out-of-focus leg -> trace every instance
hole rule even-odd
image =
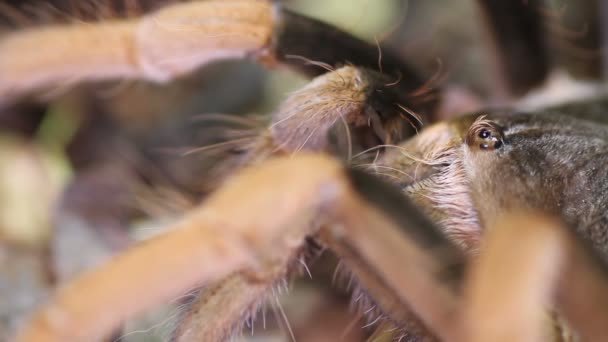
[[[573,234],[560,220],[537,213],[516,212],[502,216],[497,226],[492,228],[468,280],[465,320],[466,334],[461,341],[514,341],[535,341],[549,337],[556,341],[568,340],[564,333],[568,326],[551,331],[549,308],[554,307],[568,322],[584,341],[599,341],[607,338],[604,322],[608,319],[607,299],[608,274],[605,266],[578,237]]]

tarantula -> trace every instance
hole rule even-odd
[[[378,339],[470,341],[506,340],[604,340],[607,336],[606,261],[608,250],[605,209],[608,204],[608,185],[603,181],[608,135],[604,98],[535,110],[505,109],[484,110],[426,126],[442,117],[447,91],[418,76],[414,68],[387,49],[379,49],[331,26],[283,9],[280,4],[259,0],[209,0],[171,5],[136,19],[96,24],[85,23],[34,28],[0,38],[0,105],[9,106],[13,99],[38,89],[72,81],[128,78],[167,81],[213,60],[247,56],[271,65],[284,65],[316,78],[283,102],[267,125],[216,163],[211,171],[216,184],[210,195],[163,234],[132,247],[105,264],[75,279],[60,289],[17,335],[17,341],[86,341],[106,337],[126,319],[201,286],[203,290],[185,312],[171,338],[176,341],[218,341],[233,337],[258,310],[277,283],[296,273],[315,248],[331,249],[358,280],[357,298],[363,297]],[[495,69],[501,80],[493,93],[497,104],[526,93],[546,80],[551,65],[560,65],[559,59],[550,61],[542,23],[556,16],[536,1],[502,3],[479,0],[491,29],[492,45],[501,58]],[[67,38],[82,41],[82,51],[57,44]],[[596,20],[587,25],[587,38],[600,31]],[[34,48],[45,50],[45,43],[58,53],[41,56]]]

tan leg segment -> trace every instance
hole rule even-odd
[[[180,320],[173,334],[171,341],[179,342],[198,341],[228,341],[231,336],[240,333],[240,329],[243,325],[245,320],[250,318],[259,305],[264,301],[275,284],[274,280],[279,277],[284,276],[283,271],[275,277],[262,280],[253,280],[241,274],[232,275],[216,284],[203,289]]]
[[[303,156],[298,158],[269,161],[262,166],[247,171],[227,183],[221,191],[208,199],[204,206],[195,211],[167,233],[135,247],[96,270],[81,277],[61,290],[51,302],[36,314],[30,325],[23,330],[17,341],[89,341],[102,337],[127,318],[170,300],[198,286],[217,281],[238,270],[265,275],[268,267],[285,267],[292,251],[302,246],[306,235],[314,233],[312,220],[318,218],[321,207],[335,202],[337,198],[344,196],[346,186],[341,166],[327,157]]]
[[[474,265],[467,289],[468,303],[465,310],[465,321],[466,335],[461,341],[479,342],[484,341],[517,341],[528,342],[548,340],[548,320],[549,316],[547,310],[550,306],[551,291],[557,278],[564,251],[561,239],[554,229],[555,221],[547,218],[529,215],[519,216],[506,215],[497,226],[492,228],[482,246],[480,255]]]
[[[464,264],[463,256],[457,248],[440,235],[439,231],[416,210],[398,191],[370,176],[351,171],[348,176],[352,191],[345,192],[335,202],[320,209],[325,219],[318,221],[326,223],[318,237],[330,249],[339,256],[342,262],[354,273],[366,292],[370,294],[389,323],[400,322],[407,326],[408,333],[427,338],[423,341],[435,340],[433,334],[446,338],[454,335],[458,323],[456,319],[459,299],[459,287]],[[271,285],[285,276],[285,269],[269,272],[263,279],[264,283],[249,281],[241,276],[231,277],[213,289],[213,294],[206,291],[193,307],[194,311],[189,313],[180,324],[175,336],[180,341],[198,340],[203,336],[219,337],[213,340],[223,340],[240,325],[238,319],[243,319],[268,291]],[[219,306],[228,297],[231,303]],[[231,295],[231,286],[235,291]]]
[[[214,60],[230,58],[240,58],[269,46],[274,27],[272,6],[269,1],[235,0],[230,1],[211,0],[175,4],[138,19],[118,20],[95,23],[75,23],[71,25],[59,25],[22,30],[0,38],[0,104],[29,91],[52,86],[71,84],[84,80],[133,79],[143,79],[155,81],[165,81],[188,72]]]
[[[134,79],[165,82],[193,71],[204,65],[217,60],[252,57],[271,65],[278,64],[287,66],[309,76],[315,76],[348,64],[371,69],[378,69],[377,47],[319,21],[283,9],[280,4],[267,0],[206,0],[170,4],[157,11],[137,18],[89,23],[76,22],[70,25],[53,25],[23,29],[0,37],[0,106],[33,91],[68,86],[83,81]],[[399,103],[423,114],[433,108],[436,100],[415,99],[417,93],[428,94],[435,91],[419,77],[410,66],[389,49],[383,49],[382,57],[383,73],[388,79],[383,84],[393,83],[398,74],[400,82],[383,87],[385,92],[395,92],[407,100]],[[409,103],[412,97],[417,101]]]
[[[444,339],[454,334],[456,304],[454,282],[448,271],[451,265],[442,255],[457,255],[450,252],[454,247],[434,234],[426,234],[427,228],[417,215],[409,225],[395,218],[416,214],[396,190],[381,193],[392,205],[392,213],[383,206],[369,201],[367,191],[361,191],[365,186],[344,170],[340,164],[326,157],[315,155],[300,155],[296,157],[271,160],[228,181],[221,190],[169,232],[130,250],[97,270],[83,276],[61,290],[51,302],[36,314],[30,325],[23,330],[17,341],[89,341],[104,336],[125,319],[168,301],[198,286],[215,282],[238,271],[247,277],[264,280],[265,276],[285,269],[296,251],[302,247],[307,236],[315,235],[320,226],[328,227],[328,235],[341,242],[355,254],[402,303],[408,303],[430,329]],[[403,209],[396,216],[394,209]]]
[[[390,318],[408,324],[412,333],[428,337],[429,332],[442,340],[449,341],[457,332],[459,323],[460,287],[466,263],[464,256],[458,248],[444,237],[437,227],[433,224],[396,189],[362,173],[351,171],[351,179],[358,194],[343,199],[339,204],[341,209],[337,211],[336,224],[323,233],[323,238],[360,280],[361,284]],[[419,329],[418,319],[426,329]]]
[[[521,212],[503,216],[488,234],[479,258],[476,262],[468,280],[465,319],[465,335],[461,336],[461,341],[534,341],[545,340],[560,341],[564,338],[551,331],[550,316],[547,311],[553,303],[580,334],[584,341],[602,341],[608,338],[605,323],[608,319],[608,276],[602,265],[576,237],[559,220],[541,215]]]

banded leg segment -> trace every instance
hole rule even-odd
[[[177,4],[139,18],[93,23],[77,23],[69,25],[46,26],[14,32],[0,39],[0,98],[3,102],[33,90],[78,82],[114,79],[141,79],[157,81],[166,81],[210,61],[219,59],[244,57],[247,53],[261,49],[269,43],[272,33],[272,7],[267,1],[203,1]]]
[[[97,270],[83,276],[64,288],[50,304],[38,312],[31,324],[19,335],[18,341],[87,341],[105,334],[127,318],[178,296],[195,287],[215,282],[237,271],[251,279],[266,280],[268,275],[284,270],[303,245],[307,236],[315,235],[321,226],[328,228],[328,234],[340,240],[352,231],[357,233],[348,242],[364,260],[369,260],[369,270],[373,270],[387,287],[397,291],[396,297],[402,302],[411,301],[413,309],[440,336],[448,336],[453,327],[454,320],[446,320],[454,307],[435,301],[423,305],[413,297],[431,298],[438,293],[451,293],[441,289],[443,285],[434,281],[437,274],[420,269],[417,265],[434,265],[433,254],[427,252],[424,245],[408,242],[407,236],[399,232],[395,222],[377,209],[368,205],[353,188],[357,187],[339,164],[324,157],[303,155],[289,159],[272,160],[229,181],[223,189],[180,223],[170,232],[132,249]],[[389,257],[384,251],[387,240],[409,250],[413,267],[401,268],[392,263],[384,263]],[[381,233],[378,240],[370,239],[362,232],[370,232],[371,226]],[[403,287],[405,278],[410,285]]]
[[[140,79],[161,82],[166,82],[216,60],[251,57],[273,64],[277,62],[300,71],[311,77],[326,72],[322,67],[311,65],[295,56],[337,67],[350,63],[357,66],[378,69],[377,47],[321,22],[292,13],[267,0],[208,0],[173,4],[139,18],[93,23],[77,23],[69,25],[57,25],[21,30],[0,38],[0,104],[33,91],[59,85],[70,85],[78,82],[123,79]],[[386,71],[403,80],[397,85],[407,92],[412,92],[425,84],[410,67],[389,51],[383,51],[383,64]],[[418,106],[432,109],[434,100]]]

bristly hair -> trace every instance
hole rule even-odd
[[[470,187],[464,164],[463,150],[465,142],[459,138],[451,138],[445,129],[435,129],[436,134],[427,133],[420,136],[411,145],[395,146],[391,157],[384,158],[367,165],[371,171],[384,177],[389,181],[400,185],[403,189],[416,203],[421,205],[427,215],[436,221],[448,238],[468,252],[475,252],[481,238],[481,227],[470,191]]]
[[[470,187],[467,179],[463,162],[462,149],[458,147],[453,147],[440,151],[434,155],[429,157],[429,159],[444,165],[437,174],[430,179],[432,183],[426,189],[428,192],[428,197],[435,209],[449,213],[445,217],[438,222],[440,226],[451,240],[463,247],[467,251],[474,251],[479,244],[481,237],[481,227],[470,192]]]
[[[375,341],[378,336],[390,337],[392,340],[404,342],[419,342],[429,333],[411,310],[407,320],[397,320],[382,310],[381,306],[361,284],[354,273],[339,263],[334,274],[334,285],[342,289],[351,296],[351,308],[353,312],[353,322],[345,328],[343,335],[347,335],[351,329],[363,329],[369,332],[370,336],[367,340],[368,342]]]
[[[322,252],[321,246],[311,239],[307,239],[305,244],[293,253],[286,267],[270,271],[264,278],[253,280],[243,273],[236,273],[214,284],[209,285],[196,291],[183,302],[179,313],[173,323],[172,331],[168,340],[173,341],[187,340],[199,337],[199,333],[204,332],[213,336],[207,335],[205,340],[235,341],[245,333],[254,334],[254,326],[256,319],[262,318],[262,329],[266,328],[267,307],[271,308],[278,326],[282,329],[284,334],[291,337],[294,342],[295,337],[280,300],[280,296],[288,293],[290,289],[289,282],[295,275],[309,274],[307,263],[314,261]],[[229,306],[237,315],[219,316],[215,310],[224,310]],[[227,319],[218,324],[212,320]],[[210,326],[214,331],[208,331]],[[235,293],[240,295],[229,296]]]

